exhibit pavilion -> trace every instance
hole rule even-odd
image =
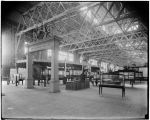
[[[1,84],[2,96],[2,113],[1,115],[3,119],[34,119],[112,119],[144,119],[149,117],[149,98],[148,55],[148,48],[149,22],[148,18],[149,14],[149,2],[135,1],[131,2],[127,1],[123,2],[105,1],[97,1],[93,2],[89,1],[73,1],[56,1],[3,1],[1,3],[2,23],[1,35],[2,41],[1,40],[2,74],[2,80]]]

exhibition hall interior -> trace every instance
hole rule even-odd
[[[71,120],[80,119],[149,119],[149,64],[148,53],[149,27],[149,1],[84,1],[1,1],[1,61],[1,115],[3,120],[10,119],[24,120],[29,119],[37,120],[50,119],[73,119]]]

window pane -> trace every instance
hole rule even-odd
[[[60,51],[59,54],[63,56],[67,56],[67,53],[65,52]]]
[[[89,64],[97,66],[97,60],[91,59],[88,61]]]
[[[66,58],[67,60],[67,53],[65,52],[59,51],[59,55],[58,59],[64,61]]]
[[[83,59],[82,55],[81,57],[80,55],[80,63],[82,63]]]
[[[57,59],[61,60],[65,60],[67,57],[63,55],[59,54],[59,58]]]
[[[52,56],[52,50],[50,49],[48,50],[47,51],[47,56],[50,57]]]
[[[72,62],[73,62],[74,58],[73,54],[69,53],[68,54],[68,60]]]
[[[73,62],[74,59],[74,55],[71,53],[70,53],[59,51],[59,55],[58,59],[62,61],[68,60],[67,61]]]

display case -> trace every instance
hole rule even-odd
[[[100,84],[111,84],[122,85],[126,84],[124,82],[124,75],[123,74],[111,73],[104,73],[102,74],[101,75],[101,80]]]
[[[133,88],[133,84],[135,83],[135,71],[133,70],[118,70],[117,73],[120,74],[124,75],[125,82],[129,81]]]
[[[142,82],[144,80],[143,73],[143,72],[135,72],[135,81],[140,81],[141,84],[141,80]]]
[[[90,87],[89,82],[89,80],[84,80],[86,81],[82,82],[78,80],[74,81],[70,81],[66,82],[66,90],[76,90],[85,89]]]
[[[99,94],[102,94],[102,89],[103,87],[114,88],[118,88],[122,89],[122,97],[126,96],[125,95],[125,86],[124,75],[123,74],[109,73],[103,73],[102,75],[101,73],[101,78],[102,76],[99,86]]]
[[[47,84],[49,84],[49,80],[51,79],[51,62],[41,61],[34,60],[33,63],[33,75],[34,83],[33,83],[35,86],[35,82],[38,81],[38,85],[40,85],[40,83],[44,83],[44,87]],[[63,80],[64,85],[66,83],[67,79],[72,81],[73,80],[79,79],[80,76],[82,72],[82,65],[78,64],[66,63],[66,66],[65,63],[59,63],[59,80]],[[26,70],[26,61],[21,61],[23,62],[16,63],[18,69],[23,68],[25,72]],[[66,67],[66,72],[65,69],[65,65]],[[26,78],[26,74],[24,74],[25,76]]]

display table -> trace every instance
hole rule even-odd
[[[144,80],[143,76],[143,72],[135,72],[135,81],[140,81],[141,84],[141,80],[142,82]]]
[[[122,97],[125,97],[125,86],[124,79],[124,75],[111,73],[104,73],[106,74],[102,74],[102,78],[100,83],[99,86],[99,94],[102,94],[102,89],[103,87],[114,88],[118,88],[122,89]]]
[[[125,97],[125,86],[119,85],[121,86],[114,84],[100,84],[99,87],[99,94],[102,94],[102,88],[105,87],[114,88],[118,88],[122,89],[122,97]]]
[[[90,87],[89,82],[89,80],[84,81],[86,82],[74,81],[72,81],[66,82],[66,90],[76,90],[85,89]]]

